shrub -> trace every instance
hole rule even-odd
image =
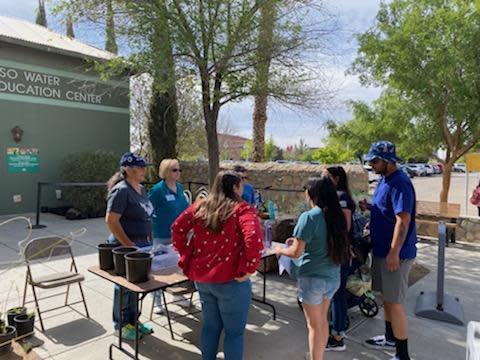
[[[106,182],[119,169],[118,160],[118,156],[111,152],[100,150],[97,151],[77,153],[66,156],[63,160],[61,168],[62,178],[64,182]],[[96,217],[105,215],[106,203],[106,187],[97,187],[65,187],[63,190],[63,196],[72,206],[88,217]]]

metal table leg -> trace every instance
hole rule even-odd
[[[268,306],[272,309],[273,315],[273,320],[276,320],[276,310],[275,306],[267,301],[266,300],[266,291],[267,265],[267,257],[264,257],[263,260],[264,271],[262,272],[263,280],[263,290],[262,297],[261,299],[255,298],[253,295],[252,300],[254,301]]]

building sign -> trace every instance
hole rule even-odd
[[[7,165],[9,173],[35,173],[39,172],[39,152],[37,148],[23,148],[13,147],[11,148],[7,148]]]
[[[88,104],[122,107],[128,107],[128,87],[111,85],[106,82],[90,80],[76,79],[73,72],[72,77],[60,76],[34,71],[24,70],[14,67],[0,66],[0,93],[28,96]]]
[[[469,153],[465,155],[466,164],[466,168],[467,172],[480,172],[480,153]]]

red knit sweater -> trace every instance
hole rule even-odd
[[[194,218],[196,204],[192,205],[180,215],[172,225],[172,242],[180,255],[179,265],[190,280],[201,282],[227,282],[243,275],[255,272],[258,265],[263,247],[263,236],[259,221],[254,207],[242,201],[234,209],[233,213],[224,224],[220,232],[214,232],[205,228],[201,220]],[[188,240],[190,230],[192,234],[190,242]]]

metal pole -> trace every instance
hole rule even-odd
[[[438,252],[437,275],[437,310],[443,311],[444,295],[444,283],[445,261],[445,255],[446,233],[446,226],[445,221],[439,221],[438,230],[439,237],[438,240]]]
[[[468,216],[468,206],[469,198],[468,200],[469,190],[469,173],[468,169],[466,169],[465,178],[465,216]]]
[[[40,218],[40,212],[41,194],[41,190],[42,184],[43,183],[39,182],[37,184],[37,195],[36,214],[36,221],[35,225],[32,226],[32,229],[39,229],[44,228],[47,226],[39,224]]]

